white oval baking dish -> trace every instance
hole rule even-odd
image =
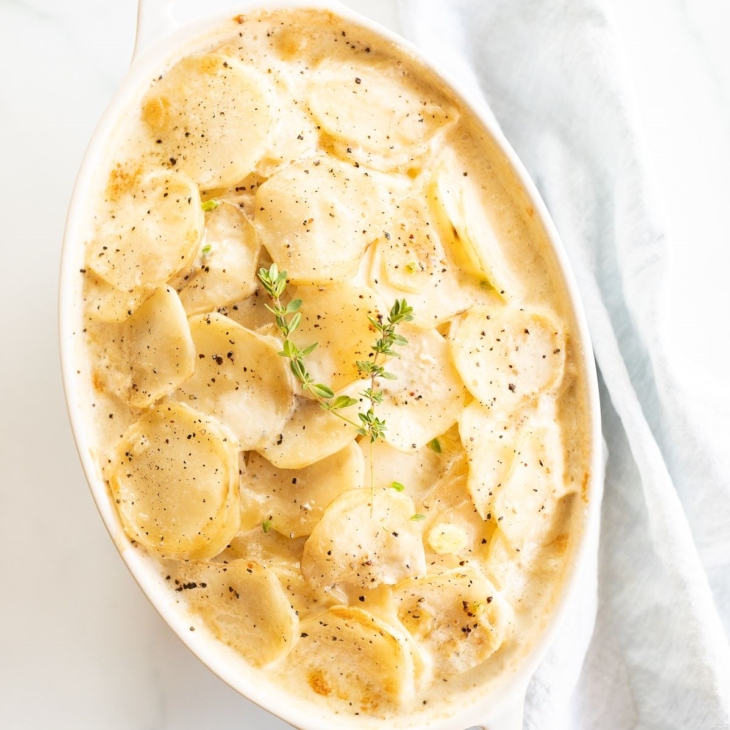
[[[188,620],[170,598],[170,592],[137,551],[131,547],[93,459],[89,424],[82,410],[83,399],[78,387],[77,373],[83,366],[78,347],[81,320],[78,270],[83,267],[85,233],[84,208],[108,142],[121,116],[159,68],[197,38],[232,16],[258,10],[305,8],[328,10],[375,33],[406,50],[440,77],[464,105],[472,110],[506,157],[546,232],[574,311],[578,340],[576,350],[587,385],[591,448],[590,480],[587,486],[588,501],[584,530],[557,605],[542,634],[516,670],[471,704],[436,713],[425,722],[420,718],[417,726],[423,730],[463,730],[474,725],[489,730],[518,730],[522,727],[523,705],[527,684],[552,642],[575,589],[587,555],[587,547],[597,532],[600,506],[598,484],[602,477],[600,416],[597,382],[589,335],[578,291],[564,248],[544,204],[530,178],[481,99],[473,99],[456,80],[433,64],[421,51],[392,32],[349,9],[335,0],[232,0],[230,8],[178,26],[172,16],[175,0],[140,0],[134,59],[127,75],[100,122],[89,145],[76,182],[68,214],[61,262],[59,316],[62,369],[67,404],[76,444],[91,491],[108,530],[128,568],[157,611],[198,658],[230,686],[260,706],[302,730],[342,730],[346,723],[296,699],[273,685],[262,683],[231,651],[206,637],[203,632],[191,632]],[[359,718],[347,724],[349,728],[375,726]],[[395,721],[390,725],[395,728],[411,726]]]

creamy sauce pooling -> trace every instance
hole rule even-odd
[[[95,454],[128,537],[157,567],[184,612],[246,660],[260,676],[336,713],[379,718],[451,711],[511,672],[539,635],[561,590],[584,520],[588,454],[585,384],[573,338],[574,322],[561,278],[535,214],[504,158],[477,122],[418,62],[369,32],[321,11],[294,11],[236,17],[152,80],[118,132],[93,217],[82,276],[88,411],[96,432]],[[371,358],[376,332],[368,317],[386,317],[395,300],[407,299],[414,317],[397,331],[409,341],[386,364],[394,379],[377,381],[382,400],[375,409],[388,428],[372,446],[351,424],[327,412],[293,375],[256,271],[275,262],[288,276],[283,303],[301,300],[301,321],[292,339],[300,349],[319,344],[304,360],[313,378],[354,401],[343,412],[351,422],[368,409],[361,393],[368,384],[355,362]]]

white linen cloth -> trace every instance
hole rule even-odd
[[[582,581],[580,594],[550,652],[528,688],[524,727],[537,730],[717,730],[730,728],[730,436],[730,401],[728,387],[689,381],[677,372],[668,317],[668,236],[654,192],[621,45],[608,7],[600,0],[398,0],[404,34],[439,60],[451,73],[483,96],[541,191],[567,249],[585,305],[600,374],[604,433],[608,455],[599,549]]]

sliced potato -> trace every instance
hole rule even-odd
[[[490,539],[486,559],[483,570],[489,579],[506,597],[519,598],[520,592],[529,579],[528,566],[524,561],[522,553],[515,550],[500,529],[496,527]]]
[[[512,546],[521,550],[535,547],[543,543],[553,527],[557,502],[555,492],[560,490],[563,482],[562,467],[562,452],[554,455],[548,450],[553,441],[547,428],[540,425],[535,426],[529,425],[523,430],[510,474],[502,486],[494,493],[492,510],[502,532]]]
[[[429,212],[422,197],[408,197],[398,202],[395,207],[393,221],[387,236],[380,246],[382,259],[384,279],[394,287],[407,293],[417,293],[428,287],[448,263],[436,229],[431,225]]]
[[[321,128],[333,140],[335,154],[381,169],[391,169],[408,165],[411,160],[442,127],[456,120],[457,112],[432,90],[425,87],[409,76],[400,65],[382,62],[368,63],[337,60],[329,60],[320,64],[315,70],[307,101],[310,109]]]
[[[487,282],[464,273],[455,268],[448,260],[444,259],[443,266],[433,273],[424,287],[415,293],[408,293],[406,299],[413,308],[413,326],[424,329],[432,329],[442,325],[475,305],[496,305],[499,299]],[[374,252],[370,260],[369,281],[374,290],[387,302],[404,297],[404,290],[396,287],[389,281],[384,263],[384,253],[390,244],[386,238],[376,244]]]
[[[190,55],[177,63],[153,86],[143,101],[142,118],[156,142],[156,148],[165,161],[185,171],[204,189],[233,185],[251,173],[263,154],[273,119],[267,86],[263,77],[251,68],[232,58],[217,54]]]
[[[399,605],[398,614],[403,624],[413,636],[421,649],[429,653],[433,661],[434,678],[447,679],[460,674],[485,661],[500,647],[504,639],[508,616],[497,591],[481,573],[469,568],[464,568],[402,581],[394,590],[394,597]]]
[[[245,299],[253,294],[257,287],[256,274],[260,246],[255,229],[238,207],[222,200],[217,209],[208,214],[205,227],[205,234],[192,270],[181,277],[178,288],[182,302],[188,315],[211,311]]]
[[[528,312],[512,307],[493,308],[489,307],[475,307],[466,314],[450,340],[454,362],[462,380],[473,396],[485,406],[496,411],[510,411],[534,400],[541,394],[555,389],[562,380],[565,360],[565,335],[560,325],[551,314],[537,312]]]
[[[393,483],[403,486],[403,490],[418,505],[439,485],[456,461],[464,457],[464,451],[458,436],[458,431],[454,427],[431,443],[419,449],[406,452],[395,449],[382,439],[372,444],[365,438],[359,443],[364,459],[366,475],[371,473],[371,461],[370,457],[372,445],[372,470],[375,487],[392,488]]]
[[[243,486],[263,498],[265,516],[273,529],[292,538],[309,535],[332,500],[344,491],[361,487],[363,483],[363,461],[361,452],[355,443],[351,442],[345,448],[333,455],[304,468],[291,470],[277,468],[257,453],[249,453],[246,472],[243,477]]]
[[[139,289],[153,289],[165,283],[188,265],[194,256],[203,233],[204,219],[197,187],[188,176],[176,171],[159,170],[124,172],[119,167],[111,173],[102,220],[88,245],[86,258],[87,266],[112,286],[124,292],[133,293]]]
[[[230,428],[239,440],[243,450],[255,449],[266,443],[272,433],[278,432],[286,421],[294,403],[291,376],[284,359],[278,355],[280,344],[274,338],[264,337],[241,326],[223,315],[214,313],[206,315],[196,315],[190,319],[190,329],[197,354],[194,374],[177,393],[178,400],[190,400],[200,410],[217,417]]]
[[[495,528],[496,521],[484,521],[474,506],[467,488],[467,474],[464,461],[457,461],[452,467],[437,489],[429,495],[422,505],[426,518],[424,525],[429,564],[433,554],[444,556],[453,556],[454,560],[444,562],[444,565],[456,566],[466,559],[480,565],[486,560],[490,537]]]
[[[414,326],[427,329],[436,327],[476,304],[495,304],[500,301],[484,276],[475,276],[459,269],[445,251],[432,216],[422,196],[412,195],[395,203],[395,211],[392,222],[379,241],[371,262],[369,277],[371,285],[387,302],[402,297],[406,291],[408,303],[413,307]]]
[[[371,289],[347,283],[337,283],[326,287],[300,286],[291,292],[292,299],[302,299],[301,324],[291,338],[302,349],[315,342],[319,345],[306,358],[307,368],[315,382],[326,383],[335,390],[339,390],[361,377],[354,361],[367,359],[373,342],[377,339],[377,333],[367,317],[375,318],[385,311],[385,306]]]
[[[386,195],[367,170],[344,164],[330,158],[315,158],[286,167],[261,185],[256,192],[256,223],[263,243],[280,269],[286,272],[293,283],[325,283],[354,276],[364,253],[369,244],[381,234],[388,204]]]
[[[369,713],[400,706],[413,696],[414,661],[406,641],[394,632],[393,628],[367,611],[356,607],[334,606],[327,611],[302,622],[300,637],[292,655],[291,665],[295,673],[303,673],[308,684],[315,693],[335,701],[340,700],[350,708]]]
[[[419,522],[414,520],[415,508],[411,498],[392,489],[378,490],[373,494],[369,488],[346,491],[332,502],[306,542],[301,564],[302,574],[313,587],[325,587],[344,582],[370,589],[381,584],[392,585],[405,577],[425,574],[425,561]]]
[[[501,297],[508,301],[520,298],[523,294],[522,288],[506,260],[488,211],[483,200],[484,195],[472,178],[465,175],[455,156],[447,155],[435,173],[427,194],[444,240],[458,264],[468,271],[485,276]]]
[[[447,341],[435,330],[422,331],[412,327],[403,327],[399,330],[408,340],[408,345],[399,348],[400,357],[391,359],[387,364],[387,370],[395,375],[396,380],[378,380],[378,387],[384,395],[383,402],[377,406],[377,415],[388,424],[383,438],[392,446],[401,451],[411,452],[421,448],[448,430],[455,422],[465,403],[466,392],[456,370],[452,365]]]
[[[160,555],[181,559],[200,559],[212,557],[222,551],[238,529],[240,519],[238,499],[238,445],[234,436],[218,421],[195,411],[184,404],[169,403],[150,410],[137,422],[130,427],[114,450],[107,470],[110,488],[125,529],[130,538]]]
[[[286,469],[301,469],[332,455],[340,451],[358,436],[355,427],[326,411],[316,401],[297,396],[289,420],[262,446],[256,450],[275,466]],[[357,419],[357,409],[355,406],[338,411],[351,420]],[[346,388],[343,394],[349,394],[350,388]]]
[[[481,405],[478,401],[473,401],[461,414],[459,420],[459,431],[469,464],[468,488],[475,506],[483,519],[492,519],[491,510],[494,496],[506,481],[511,471],[519,446],[520,429],[525,417],[521,414],[506,415],[497,414]]]
[[[290,652],[298,632],[299,621],[278,578],[271,570],[252,560],[236,560],[225,563],[178,563],[173,566],[170,574],[177,591],[183,594],[189,605],[219,639],[233,648],[255,666],[266,666],[284,657]]]
[[[265,306],[272,303],[263,289],[259,286],[249,297],[245,299],[228,306],[220,308],[219,313],[224,314],[246,328],[262,334],[267,334],[274,322],[272,313]],[[289,298],[283,298],[282,303],[287,304]]]
[[[128,319],[139,306],[154,293],[154,289],[141,288],[135,289],[130,292],[117,289],[90,270],[86,271],[84,294],[85,310],[91,318],[97,321],[107,323],[120,323]]]
[[[144,408],[149,406],[182,384],[194,373],[194,347],[185,313],[178,296],[170,286],[158,288],[153,296],[140,306],[122,326],[120,373],[124,386],[120,394],[123,400],[134,407]]]
[[[276,109],[275,122],[262,157],[257,166],[257,171],[266,177],[272,176],[283,166],[318,154],[319,132],[316,124],[309,114],[299,105],[283,102]]]

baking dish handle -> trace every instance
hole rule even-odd
[[[483,730],[522,730],[523,725],[524,705],[525,693],[519,693],[506,704],[502,711],[484,724],[480,726]]]
[[[136,60],[153,42],[174,30],[177,26],[172,12],[177,0],[138,0],[137,23],[135,45],[132,60]]]

